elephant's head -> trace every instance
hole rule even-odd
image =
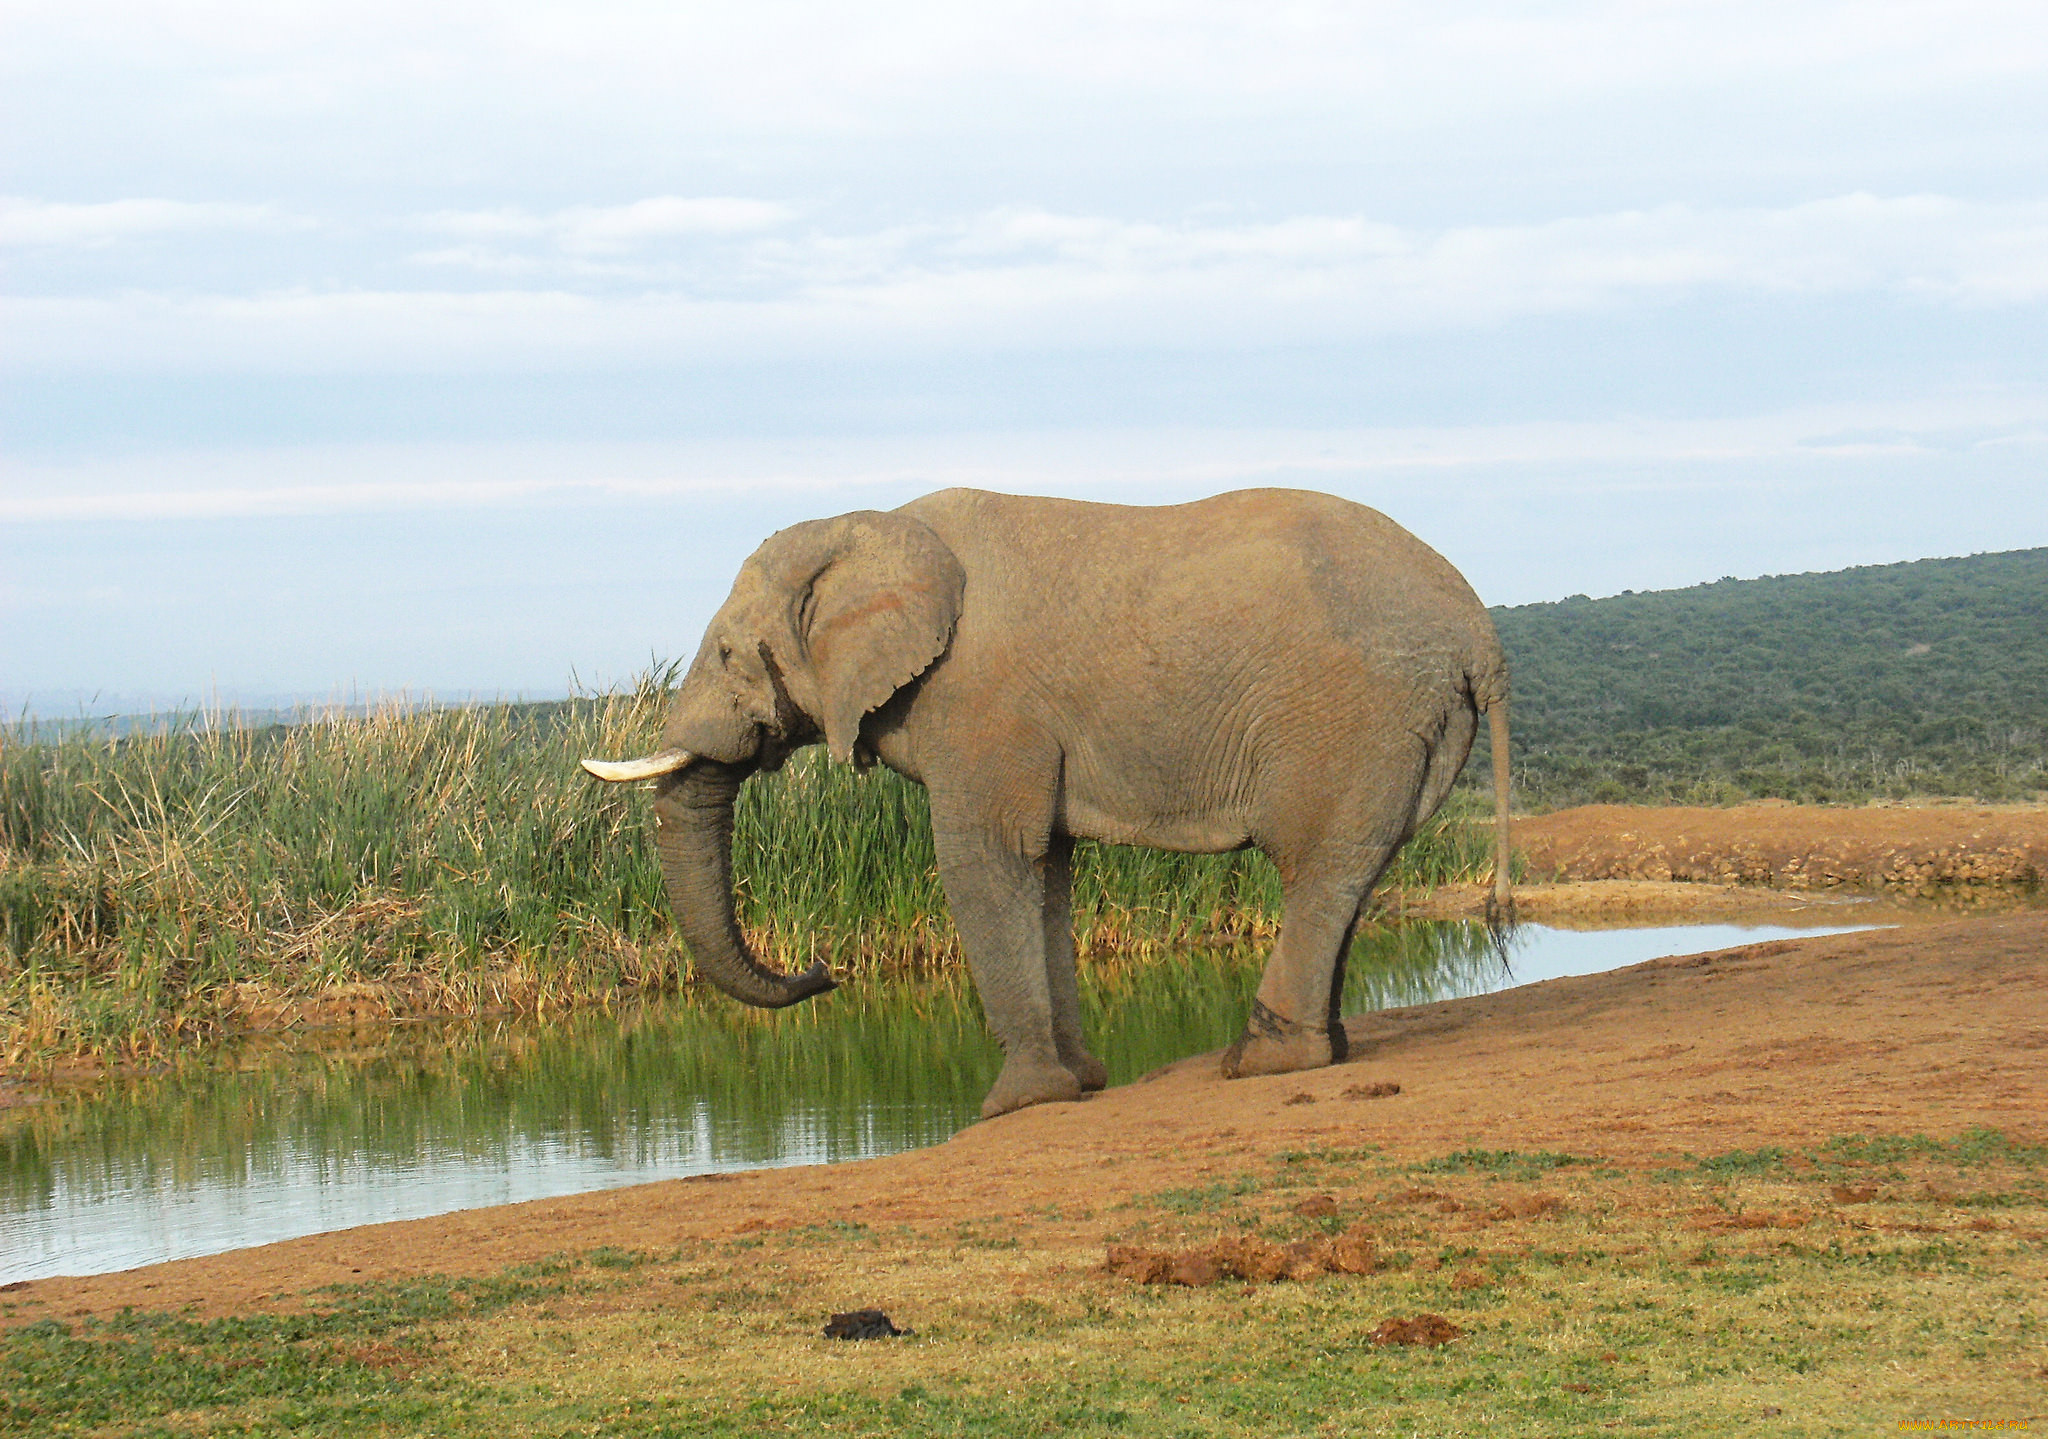
[[[835,986],[823,960],[796,977],[767,969],[750,953],[736,921],[731,872],[732,807],[741,783],[756,769],[778,767],[791,750],[822,739],[838,761],[853,759],[862,720],[926,670],[949,644],[964,589],[964,573],[950,549],[924,524],[899,514],[863,511],[788,528],[771,537],[745,563],[675,695],[659,754],[618,764],[586,759],[583,767],[604,780],[658,778],[657,839],[671,909],[702,976],[736,999],[762,1007],[782,1007]]]

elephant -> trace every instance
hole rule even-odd
[[[1103,1088],[1107,1072],[1083,1036],[1070,908],[1075,839],[1193,852],[1264,851],[1283,881],[1282,922],[1243,1031],[1221,1062],[1226,1077],[1284,1073],[1343,1061],[1348,1048],[1339,1010],[1345,957],[1362,909],[1392,855],[1443,802],[1468,757],[1481,712],[1490,716],[1496,815],[1491,915],[1508,906],[1508,674],[1493,622],[1463,577],[1440,555],[1378,511],[1327,494],[1251,489],[1172,506],[1130,506],[949,488],[888,511],[858,511],[778,531],[746,561],[675,692],[658,754],[583,766],[605,781],[655,779],[657,843],[669,903],[701,977],[748,1005],[782,1007],[836,987],[824,960],[795,975],[767,968],[750,950],[736,923],[731,868],[732,807],[743,780],[822,740],[833,760],[865,768],[877,762],[926,787],[942,886],[986,1017],[1005,1053],[983,1117]]]

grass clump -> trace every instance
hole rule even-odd
[[[625,690],[554,704],[338,711],[260,727],[202,714],[119,735],[17,728],[0,736],[0,1068],[23,1069],[70,1057],[144,1061],[192,1039],[291,1021],[546,1009],[681,984],[687,958],[673,934],[651,841],[647,787],[600,785],[577,768],[583,756],[645,753],[656,744],[675,670],[667,666]],[[734,861],[741,924],[770,961],[791,966],[828,954],[836,965],[873,968],[950,963],[958,949],[939,886],[924,790],[883,769],[862,776],[812,750],[744,787],[737,807]],[[1081,953],[1096,960],[1272,934],[1281,898],[1273,866],[1253,852],[1201,857],[1083,843],[1076,853],[1075,905]],[[1399,857],[1386,883],[1411,887],[1484,875],[1491,861],[1485,830],[1448,815],[1431,823]]]
[[[1232,1181],[1220,1181],[1206,1186],[1171,1189],[1152,1196],[1150,1202],[1158,1208],[1174,1213],[1193,1214],[1209,1212],[1234,1206],[1241,1198],[1258,1192],[1261,1186],[1257,1177],[1241,1176]]]
[[[1509,1150],[1466,1149],[1410,1166],[1412,1172],[1432,1174],[1485,1174],[1516,1180],[1528,1180],[1567,1166],[1599,1164],[1598,1159],[1548,1151],[1524,1152]]]
[[[1816,1160],[1852,1165],[1894,1165],[1910,1161],[1931,1161],[1964,1169],[1997,1162],[2033,1170],[2048,1162],[2048,1146],[2027,1144],[2010,1139],[1999,1131],[1981,1126],[1970,1128],[1954,1139],[1944,1140],[1923,1135],[1897,1136],[1838,1136],[1828,1141]]]
[[[1753,1150],[1734,1150],[1718,1155],[1698,1159],[1695,1166],[1700,1173],[1711,1175],[1767,1175],[1785,1171],[1786,1151],[1778,1146],[1764,1146]]]

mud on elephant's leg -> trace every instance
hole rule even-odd
[[[987,1020],[1005,1051],[1005,1064],[981,1108],[985,1119],[1033,1104],[1081,1098],[1082,1082],[1064,1061],[1056,1035],[1046,953],[1044,916],[1046,872],[1042,859],[1015,854],[995,834],[942,827],[934,820],[940,875]]]
[[[1222,1073],[1229,1078],[1292,1072],[1344,1061],[1349,1049],[1340,1011],[1345,965],[1360,906],[1392,852],[1388,845],[1345,867],[1328,869],[1300,879],[1286,890],[1281,932],[1263,974],[1243,1034],[1223,1055]]]
[[[1075,1076],[1084,1091],[1094,1091],[1107,1087],[1107,1066],[1088,1048],[1082,1024],[1077,978],[1072,891],[1072,839],[1066,836],[1054,836],[1043,864],[1044,882],[1042,911],[1048,984],[1054,1040],[1061,1062]]]

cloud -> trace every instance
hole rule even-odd
[[[615,206],[579,206],[538,214],[515,208],[481,211],[445,211],[423,218],[423,227],[470,240],[493,241],[537,238],[569,254],[596,255],[621,253],[659,240],[738,235],[773,228],[787,222],[795,212],[780,203],[741,197],[689,197],[664,195]]]
[[[0,524],[131,521],[631,504],[791,493],[869,493],[886,503],[950,485],[1109,498],[1180,499],[1250,484],[1306,484],[1325,489],[1374,479],[1521,483],[1540,473],[1545,490],[1561,494],[1650,493],[1770,486],[1783,462],[1837,464],[1845,475],[1874,460],[1951,458],[2003,451],[2048,454],[2048,390],[2036,386],[1929,395],[1903,402],[1824,405],[1729,417],[1326,429],[1147,429],[611,444],[337,445],[198,451],[0,465]]]
[[[815,447],[708,442],[689,445],[611,444],[359,444],[229,448],[59,461],[0,461],[0,524],[224,519],[436,510],[484,511],[544,505],[837,489],[900,480],[930,455],[923,450],[893,461],[861,449],[858,460]]]
[[[603,0],[572,6],[540,0],[272,4],[253,0],[66,0],[14,7],[9,47],[24,56],[89,55],[113,77],[170,76],[194,101],[259,114],[297,114],[347,94],[404,98],[408,86],[458,87],[464,100],[497,110],[578,108],[776,134],[890,130],[940,109],[968,129],[999,122],[1007,107],[982,103],[993,93],[1174,100],[1177,109],[1213,113],[1331,107],[1398,121],[1702,85],[1751,84],[1796,72],[1833,90],[1892,84],[1964,83],[2039,72],[2048,55],[2048,29],[2030,0],[1892,0],[1651,4],[1598,0],[1542,5],[1304,0],[1278,7],[1223,0],[990,0],[974,5],[888,0],[853,7],[817,0],[751,5]]]
[[[41,370],[272,369],[310,373],[716,362],[749,358],[1089,346],[1227,348],[1249,345],[1345,343],[1376,335],[1484,329],[1528,316],[1602,312],[1675,303],[1705,294],[1816,297],[1855,295],[1914,305],[2011,308],[2048,302],[2048,202],[1983,203],[1945,197],[1854,194],[1775,208],[1672,205],[1520,225],[1402,226],[1355,216],[1303,215],[1265,224],[1194,217],[1176,225],[1008,206],[941,222],[842,232],[794,230],[765,202],[656,200],[605,209],[436,215],[421,223],[487,237],[429,253],[435,261],[497,277],[489,289],[302,287],[244,295],[158,291],[11,298],[0,302],[0,363]],[[672,255],[623,255],[636,242],[717,225],[720,244]]]
[[[178,232],[264,229],[289,224],[268,206],[226,203],[193,203],[151,198],[137,198],[95,203],[62,203],[24,197],[0,196],[0,245],[48,247],[102,247],[120,241]]]

